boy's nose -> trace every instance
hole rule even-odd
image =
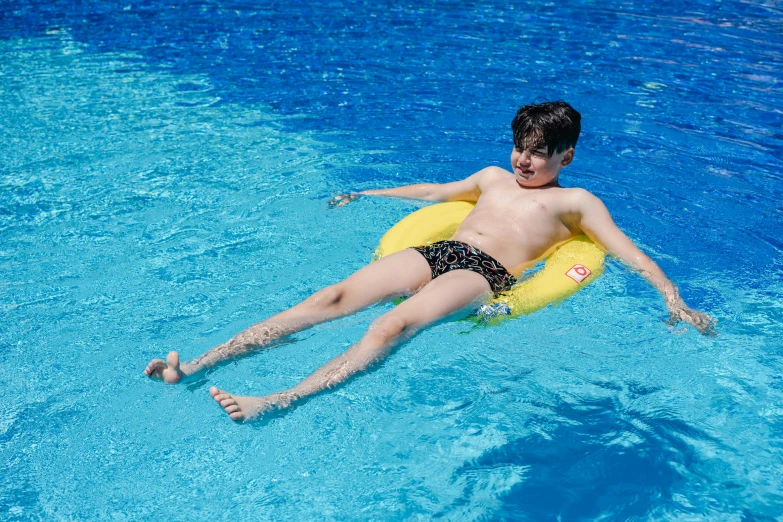
[[[531,155],[529,151],[522,151],[519,156],[519,158],[518,162],[521,163],[529,163],[531,160]]]

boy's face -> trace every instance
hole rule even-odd
[[[534,188],[544,186],[552,183],[557,184],[557,179],[561,169],[569,164],[573,160],[574,148],[569,148],[559,153],[555,152],[550,158],[547,154],[546,147],[535,147],[531,149],[526,149],[521,151],[515,147],[511,154],[511,162],[517,183],[523,188]]]

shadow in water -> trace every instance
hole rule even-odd
[[[573,404],[560,402],[552,412],[558,420],[554,429],[548,429],[553,423],[553,417],[533,416],[527,422],[527,426],[537,426],[540,431],[488,451],[459,470],[454,480],[465,482],[465,493],[454,508],[471,503],[478,485],[477,477],[487,470],[512,466],[526,470],[524,480],[502,495],[498,518],[513,520],[623,520],[654,515],[663,511],[674,511],[684,514],[696,512],[696,508],[676,502],[676,495],[688,496],[689,482],[693,479],[707,481],[695,471],[700,457],[686,439],[708,440],[713,444],[718,444],[702,431],[673,416],[670,412],[658,410],[647,413],[624,409],[609,397],[587,403]]]

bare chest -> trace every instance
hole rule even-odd
[[[560,230],[568,232],[567,228],[563,223],[561,206],[553,194],[548,194],[549,191],[530,191],[494,190],[483,193],[476,206],[475,212],[498,219],[505,223],[515,223],[520,227],[529,230],[537,230],[546,234]]]

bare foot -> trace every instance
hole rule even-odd
[[[273,394],[263,397],[252,397],[232,395],[213,386],[210,389],[210,394],[215,401],[221,406],[231,419],[238,422],[242,422],[252,420],[262,414],[272,410],[287,408],[292,402],[290,397],[285,396],[281,393]]]
[[[180,365],[179,356],[175,350],[168,354],[166,361],[159,359],[154,359],[149,363],[143,373],[151,378],[163,380],[165,383],[172,384],[179,382],[184,375],[188,375],[188,373],[184,372]]]

